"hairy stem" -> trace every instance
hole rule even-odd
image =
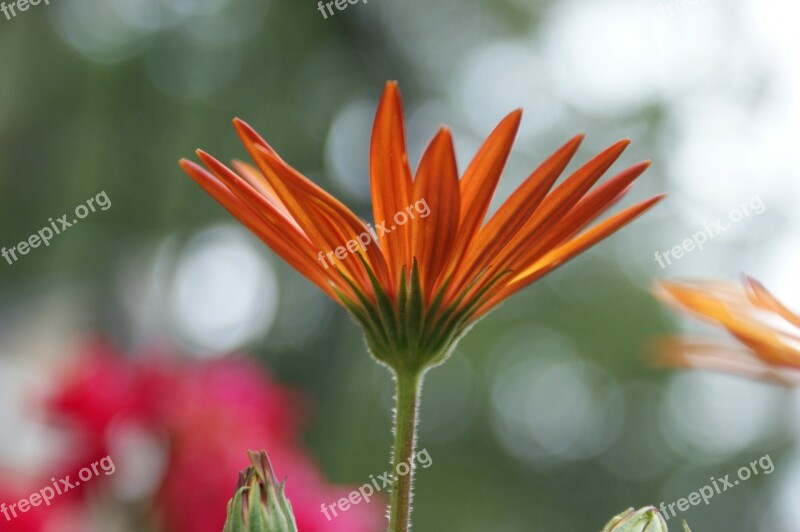
[[[422,377],[418,371],[395,371],[396,385],[393,460],[393,467],[391,474],[395,480],[392,487],[391,504],[389,511],[389,532],[407,532],[410,528],[410,522],[414,468],[414,450],[416,442],[417,414]]]

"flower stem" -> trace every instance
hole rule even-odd
[[[392,487],[391,502],[389,513],[389,532],[407,532],[410,528],[410,522],[414,465],[413,459],[416,440],[417,416],[418,405],[422,378],[418,371],[398,370],[395,374],[396,385],[393,460],[393,468],[390,473],[395,480]],[[404,462],[408,468],[402,466]]]

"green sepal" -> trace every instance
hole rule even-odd
[[[399,288],[398,299],[397,325],[398,337],[398,345],[408,345],[410,336],[409,335],[408,325],[406,311],[407,313],[407,304],[408,292],[406,268],[405,265],[401,271],[401,275]]]
[[[241,473],[235,494],[228,504],[228,513],[223,532],[298,532],[291,505],[285,494],[285,483],[278,483],[265,451],[258,453],[249,451],[251,466]]]
[[[368,345],[371,351],[376,352],[383,352],[388,350],[388,340],[381,324],[380,319],[371,304],[359,305],[335,287],[331,287],[350,313],[354,320],[359,323],[364,331]],[[357,291],[357,294],[364,295]]]
[[[630,508],[611,519],[606,525],[601,532],[668,532],[666,521],[664,519],[655,507],[649,506],[637,510]]]
[[[410,294],[406,319],[406,324],[412,348],[417,351],[421,344],[424,320],[423,297],[421,282],[418,265],[416,259],[414,259],[411,272],[410,287]]]
[[[371,268],[364,261],[364,259],[359,256],[366,270],[377,301],[378,311],[388,335],[388,340],[391,345],[399,345],[398,338],[399,319],[395,311],[395,307],[392,301],[383,289]],[[391,363],[393,360],[399,364],[402,360],[396,358],[398,353],[384,353],[376,356],[388,357],[387,363]]]
[[[424,296],[419,265],[415,258],[410,268],[402,267],[396,295],[390,296],[364,258],[359,256],[370,283],[372,294],[367,295],[362,288],[347,276],[343,275],[353,294],[347,295],[334,287],[335,294],[348,310],[355,321],[362,325],[370,352],[379,361],[398,371],[421,372],[446,360],[459,338],[463,335],[474,320],[474,314],[483,302],[484,297],[506,272],[499,273],[474,294],[469,293],[481,279],[483,272],[470,282],[454,301],[444,306],[445,298],[453,277],[447,277],[438,288],[429,304]]]

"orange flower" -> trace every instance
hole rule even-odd
[[[731,345],[719,342],[697,341],[685,339],[667,339],[662,341],[660,347],[662,362],[668,365],[681,365],[730,372],[756,378],[771,380],[784,384],[800,384],[800,318],[781,303],[756,280],[746,277],[743,286],[732,283],[701,281],[679,283],[662,281],[656,289],[656,293],[661,299],[726,329],[741,345]]]
[[[430,212],[377,235],[377,243],[357,245],[359,235],[369,234],[372,228],[331,195],[293,169],[247,124],[238,119],[233,122],[256,167],[234,160],[232,170],[205,152],[197,151],[207,170],[185,159],[180,162],[185,171],[222,205],[285,260],[345,308],[364,327],[372,354],[392,367],[423,368],[442,361],[467,327],[497,304],[627,224],[662,199],[660,195],[631,207],[584,231],[586,227],[624,195],[650,162],[640,162],[590,191],[630,142],[620,140],[587,162],[553,189],[554,184],[582,142],[580,134],[568,142],[538,167],[484,225],[483,222],[519,126],[521,110],[514,111],[500,122],[459,179],[451,135],[447,128],[440,129],[427,148],[413,178],[407,159],[402,105],[396,82],[387,83],[374,123],[370,154],[370,179],[375,227],[391,224],[399,212],[413,215],[409,207],[423,201]],[[350,255],[335,261],[331,252],[348,244]]]

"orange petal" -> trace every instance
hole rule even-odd
[[[498,210],[484,227],[479,230],[478,234],[469,247],[463,265],[459,267],[455,283],[469,282],[478,274],[517,233],[531,217],[573,156],[583,139],[584,135],[578,135],[557,150],[529,176]]]
[[[656,294],[669,303],[677,303],[680,308],[690,311],[699,317],[718,324],[723,320],[727,320],[730,314],[728,305],[732,304],[740,306],[744,300],[737,287],[729,284],[723,285],[703,282],[681,283],[661,280],[658,285],[660,289]],[[664,297],[665,293],[670,297]]]
[[[792,312],[772,295],[759,281],[747,276],[746,279],[746,285],[749,290],[749,296],[751,300],[755,304],[761,308],[771,311],[777,314],[794,326],[800,328],[800,317]]]
[[[290,214],[278,197],[274,190],[258,169],[248,163],[238,160],[233,160],[232,165],[235,172],[243,178],[266,199],[289,218],[291,218]]]
[[[410,266],[411,252],[411,229],[409,224],[397,225],[393,221],[396,213],[405,211],[411,200],[412,180],[407,158],[403,112],[401,99],[396,82],[388,82],[386,86],[376,113],[370,147],[370,182],[373,206],[373,212],[376,224],[386,224],[387,228],[394,227],[389,234],[382,236],[380,243],[385,255],[390,275],[391,293],[395,293],[403,266]]]
[[[730,285],[723,285],[707,283],[675,283],[662,281],[660,285],[678,304],[702,318],[722,326],[737,339],[752,350],[756,355],[767,363],[784,366],[800,367],[800,337],[776,328],[760,319],[761,307],[752,304],[741,289],[735,289]]]
[[[562,216],[572,208],[583,196],[602,176],[619,157],[631,141],[626,139],[614,144],[590,160],[575,172],[546,197],[541,206],[527,222],[498,262],[507,264],[520,255],[531,243],[531,238],[537,239],[543,230],[560,222]]]
[[[784,342],[787,339],[768,328],[756,323],[744,321],[734,322],[726,327],[731,334],[755,353],[760,358],[766,362],[776,365],[794,367],[800,369],[800,351],[791,347]]]
[[[481,147],[466,170],[460,182],[460,220],[457,238],[451,255],[449,273],[458,268],[464,254],[480,228],[488,210],[498,182],[506,163],[521,121],[522,110],[518,109],[506,116],[495,128]]]
[[[347,241],[356,240],[359,234],[369,234],[368,229],[358,217],[332,196],[300,174],[274,154],[259,145],[255,145],[254,150],[257,164],[293,217],[308,236],[325,253],[346,245]],[[348,257],[337,264],[368,294],[372,294],[372,287],[363,264],[355,257]],[[382,284],[388,283],[386,264],[380,249],[371,243],[363,250],[357,248]]]
[[[234,172],[215,158],[202,150],[197,150],[198,156],[210,171],[232,192],[256,212],[268,216],[272,220],[279,220],[274,222],[283,225],[292,226],[308,240],[305,234],[285,208],[280,208],[271,192],[260,187],[254,186],[251,181]],[[261,193],[266,191],[266,195]]]
[[[484,272],[481,282],[474,287],[475,290],[479,289],[501,272],[508,270],[518,270],[520,261],[533,246],[546,235],[548,228],[558,225],[562,218],[602,176],[621,154],[631,141],[625,139],[614,144],[593,158],[571,175],[543,200],[541,204],[506,246],[493,258],[489,268]],[[462,286],[454,286],[451,292],[458,293]]]
[[[315,247],[304,232],[298,226],[295,221],[278,210],[275,206],[262,196],[243,179],[212,156],[198,149],[198,155],[218,181],[222,184],[232,193],[248,208],[267,224],[269,228],[276,230],[280,238],[290,246],[295,246],[309,258],[313,260],[317,251]],[[321,265],[328,269],[326,264],[321,261]],[[331,278],[334,277],[331,270]]]
[[[597,187],[579,201],[557,224],[549,226],[537,240],[536,244],[531,246],[510,268],[514,270],[523,269],[539,258],[543,254],[577,234],[620,199],[629,189],[633,181],[641,175],[650,165],[650,161],[645,161],[629,168]]]
[[[206,166],[216,177],[222,183],[242,201],[248,205],[251,209],[268,217],[272,220],[278,220],[281,225],[294,226],[301,234],[305,234],[292,217],[290,213],[280,209],[247,180],[230,169],[211,155],[201,150],[197,150],[197,155]]]
[[[430,213],[424,218],[417,216],[413,222],[413,254],[420,268],[423,289],[426,295],[426,300],[430,301],[435,281],[447,264],[458,229],[459,219],[459,193],[458,172],[452,140],[450,132],[443,127],[429,145],[421,160],[413,186],[413,196],[415,204],[424,200]]]
[[[180,163],[185,172],[230,213],[246,227],[255,234],[289,264],[315,284],[339,304],[341,303],[329,284],[330,276],[324,272],[322,267],[309,257],[309,251],[310,243],[304,235],[291,228],[282,228],[266,221],[243,202],[217,178],[193,162],[181,159]],[[351,291],[345,287],[346,294]],[[305,246],[306,252],[302,251]]]
[[[198,154],[201,159],[216,176],[221,181],[241,200],[257,213],[267,217],[270,221],[275,217],[279,218],[276,224],[282,231],[291,225],[270,202],[263,197],[245,181],[212,156],[198,149]],[[321,257],[340,244],[330,245],[330,242],[343,243],[347,241],[347,237],[342,235],[334,225],[334,227],[310,208],[305,208],[304,214],[312,213],[312,217],[315,221],[312,226],[315,230],[319,230],[318,234],[324,235],[322,240],[313,243],[309,251],[312,256],[317,254]],[[331,269],[339,275],[345,275],[361,284],[365,291],[369,285],[368,279],[363,267],[359,261],[345,259],[339,268]],[[319,258],[320,262],[325,268],[329,268],[324,258]],[[305,229],[301,229],[302,234],[309,235]]]
[[[477,315],[485,312],[501,301],[540,278],[612,234],[642,214],[663,199],[666,195],[659,195],[635,205],[607,219],[566,243],[547,253],[533,264],[513,277],[507,285],[492,296]]]
[[[765,363],[744,350],[721,344],[667,338],[656,341],[657,357],[656,363],[661,366],[672,367],[679,366],[724,372],[754,379],[774,382],[781,385],[794,386],[800,385],[800,371],[787,368],[776,368]]]
[[[259,146],[278,157],[277,152],[258,134],[254,128],[244,121],[238,118],[234,118],[233,122],[239,136],[249,153],[252,159],[255,160],[256,156],[255,147]]]

